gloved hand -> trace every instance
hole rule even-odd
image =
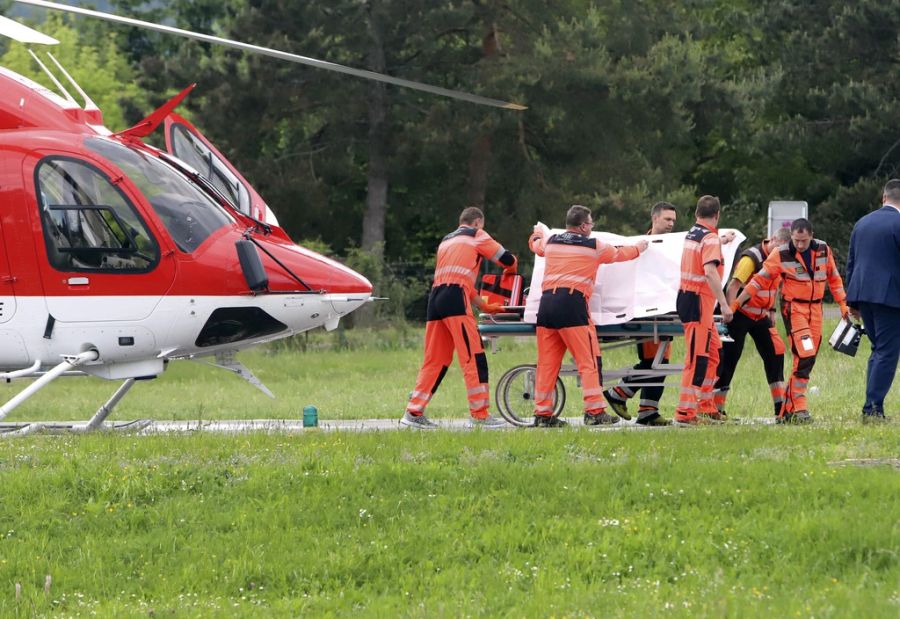
[[[482,303],[479,309],[483,313],[493,314],[498,313],[504,311],[504,306],[494,303]]]
[[[517,259],[514,258],[514,262],[511,265],[504,267],[503,272],[504,275],[513,275],[517,274]]]
[[[845,302],[841,302],[843,303],[840,303],[840,309],[842,318],[849,320],[850,316],[850,310],[848,306]]]

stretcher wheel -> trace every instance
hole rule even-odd
[[[502,376],[495,389],[495,399],[498,410],[502,417],[512,424],[519,426],[529,426],[533,424],[534,406],[534,393],[536,373],[536,366],[527,364],[513,367]],[[565,388],[561,380],[557,377],[553,399],[553,416],[558,417],[564,408],[566,399]]]

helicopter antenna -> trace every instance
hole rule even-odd
[[[99,111],[99,108],[80,86],[50,52],[46,52],[49,57],[69,82],[84,100],[84,111]]]
[[[50,9],[64,11],[143,28],[196,40],[225,46],[332,71],[430,93],[482,105],[514,110],[523,110],[527,107],[513,102],[508,102],[395,77],[367,70],[357,69],[339,64],[298,55],[270,48],[253,45],[219,37],[194,32],[103,12],[41,0],[14,0],[18,3]]]
[[[8,18],[0,15],[0,34],[21,43],[30,44],[55,45],[60,43],[55,39]]]
[[[31,49],[27,49],[28,52],[38,64],[45,73],[52,81],[68,101],[77,107],[80,107],[77,102],[62,85],[54,75],[38,57]]]

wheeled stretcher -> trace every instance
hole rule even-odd
[[[671,341],[684,335],[683,326],[675,313],[680,274],[681,255],[686,232],[647,236],[624,237],[603,232],[592,232],[591,236],[611,245],[629,245],[646,238],[650,244],[648,250],[635,260],[601,265],[598,269],[589,311],[604,350],[650,342]],[[508,313],[483,316],[478,328],[487,347],[496,352],[501,337],[536,336],[536,320],[541,297],[544,259],[536,255],[529,292],[519,297],[513,276],[505,275],[499,280],[495,277],[485,280],[480,294],[485,302],[506,302]],[[523,364],[512,368],[501,377],[495,388],[495,398],[498,411],[509,422],[516,425],[531,425],[533,418],[535,374],[535,364]],[[611,386],[621,379],[627,385],[637,387],[664,385],[668,376],[682,374],[683,364],[666,362],[664,346],[660,346],[649,369],[635,369],[630,365],[620,369],[602,368],[602,384]],[[738,247],[746,237],[737,230],[732,230],[735,239],[723,247],[725,273],[730,273]],[[565,386],[558,378],[554,396],[554,415],[559,415],[566,402]],[[575,364],[563,364],[559,376],[578,376]],[[632,383],[638,379],[649,379],[654,382]],[[724,326],[719,322],[719,333],[724,334]],[[562,230],[546,230],[548,235]]]
[[[657,316],[634,319],[620,324],[600,325],[595,327],[604,351],[625,346],[634,347],[640,343],[671,341],[684,335],[683,325],[674,313]],[[536,364],[532,363],[514,366],[502,375],[495,388],[495,400],[498,411],[509,423],[520,426],[531,425],[533,420],[533,402],[536,372]],[[635,369],[631,366],[613,369],[603,367],[602,382],[605,386],[611,386],[619,381],[636,388],[665,385],[668,376],[681,374],[684,366],[680,363],[671,363],[665,360],[665,346],[659,346],[649,369]],[[478,327],[486,348],[495,354],[499,349],[500,339],[504,337],[524,337],[536,335],[536,325],[522,321],[520,314],[511,312],[492,316],[483,315]],[[566,404],[566,390],[561,378],[565,376],[579,376],[575,364],[563,364],[555,386],[553,415],[558,416]],[[631,383],[636,379],[653,379],[653,382]],[[718,323],[720,333],[727,337],[724,326]]]

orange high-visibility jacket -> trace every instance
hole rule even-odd
[[[596,273],[600,264],[625,261],[635,258],[641,253],[636,246],[615,247],[599,240],[568,231],[545,238],[543,231],[536,230],[530,238],[529,245],[532,251],[546,259],[542,284],[542,291],[566,288],[582,293],[586,301],[589,300],[594,289]]]
[[[433,287],[450,284],[460,285],[464,290],[468,299],[475,295],[474,287],[481,263],[483,258],[502,265],[499,260],[506,252],[503,246],[482,229],[478,229],[467,226],[460,226],[457,230],[445,236],[438,248]]]
[[[769,289],[774,279],[780,275],[783,279],[782,290],[782,297],[785,302],[817,303],[822,301],[827,283],[836,302],[844,304],[846,297],[842,279],[838,271],[828,244],[814,238],[811,242],[813,273],[808,271],[801,255],[796,249],[792,242],[781,246],[766,259],[762,268],[744,288],[753,297],[761,290]]]
[[[685,239],[681,263],[681,276],[679,288],[682,292],[692,293],[715,300],[715,295],[708,284],[705,271],[705,264],[710,263],[716,263],[720,278],[723,274],[724,262],[721,250],[721,242],[716,228],[709,228],[699,223],[695,223],[689,231]]]
[[[767,286],[762,288],[738,309],[743,313],[754,320],[758,320],[767,316],[769,312],[774,306],[781,281],[781,275],[761,282]],[[753,274],[758,273],[762,267],[767,256],[768,245],[762,242],[742,252],[740,260],[749,259],[753,265]],[[747,281],[740,282],[746,287]],[[737,292],[739,295],[743,288]]]

